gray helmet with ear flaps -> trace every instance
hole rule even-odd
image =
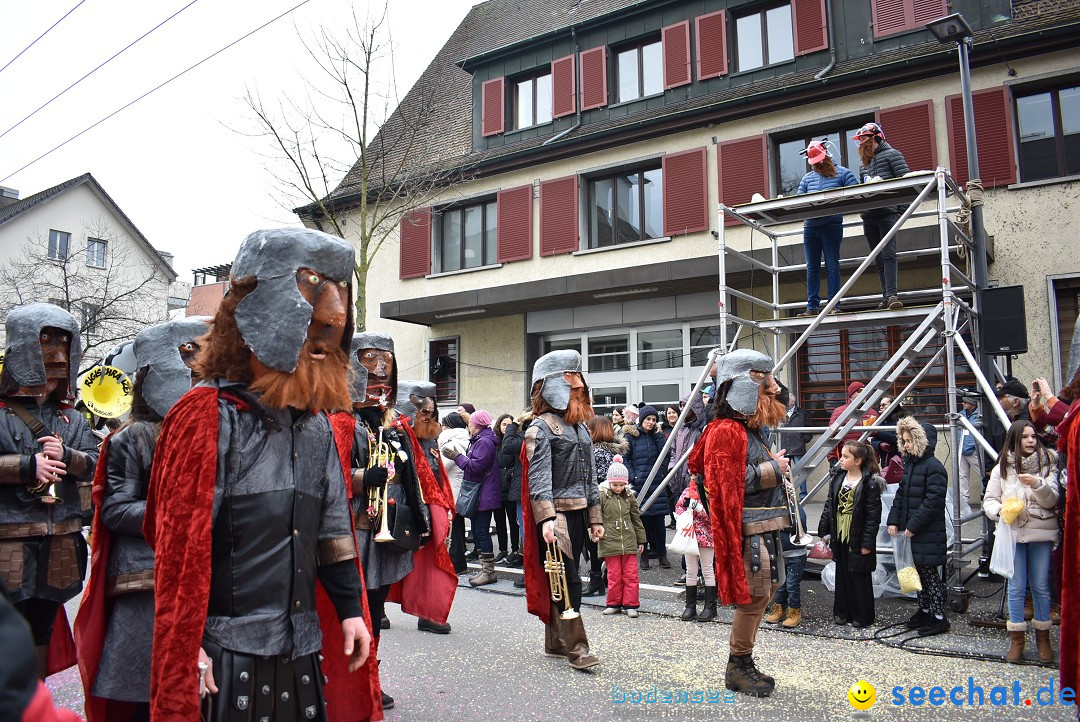
[[[754,380],[750,375],[751,371],[767,372],[771,373],[774,367],[774,360],[766,354],[750,349],[739,349],[721,357],[717,362],[716,382],[718,387],[728,381],[732,382],[724,398],[728,405],[737,412],[744,415],[752,415],[757,407],[760,382]]]
[[[423,399],[428,398],[434,399],[436,394],[436,387],[434,383],[428,381],[410,380],[403,380],[398,382],[396,410],[402,415],[414,421],[418,408],[413,402],[411,397],[415,396],[422,403]]]
[[[359,352],[364,349],[374,349],[394,353],[394,343],[392,338],[387,334],[379,332],[363,332],[352,335],[350,350],[350,375],[352,380],[350,394],[353,403],[362,403],[367,399],[368,374],[367,369],[359,362]],[[396,376],[397,370],[396,365],[391,376],[391,384],[396,387]]]
[[[76,395],[77,376],[81,359],[81,338],[78,324],[70,313],[55,305],[47,303],[30,303],[12,308],[8,313],[5,322],[7,345],[3,366],[21,387],[42,386],[48,382],[43,359],[40,337],[42,329],[50,327],[67,331],[70,335],[69,353],[68,392],[72,398]]]
[[[532,384],[542,381],[541,396],[553,409],[564,410],[568,408],[571,391],[571,386],[562,375],[567,372],[582,373],[582,356],[576,351],[566,349],[553,351],[541,357],[535,362],[532,375]]]
[[[141,387],[142,396],[150,407],[163,418],[172,407],[191,387],[191,372],[180,355],[178,347],[182,344],[194,341],[208,332],[210,327],[207,319],[193,317],[164,323],[143,330],[135,337],[134,350],[138,369],[148,369]]]
[[[354,251],[351,245],[342,239],[314,230],[302,228],[286,228],[256,231],[245,239],[232,265],[231,274],[234,279],[254,278],[258,281],[256,288],[241,300],[235,311],[236,322],[244,341],[261,363],[277,370],[292,373],[297,367],[302,346],[306,338],[313,309],[301,294],[296,282],[296,272],[301,268],[308,268],[334,281],[350,283],[354,264]],[[347,303],[346,328],[352,328],[352,304]],[[346,333],[341,348],[348,353],[349,337]]]

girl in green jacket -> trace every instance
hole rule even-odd
[[[599,557],[605,559],[608,571],[608,584],[605,615],[614,615],[625,609],[630,618],[638,617],[639,597],[639,581],[637,557],[643,550],[646,537],[636,496],[628,488],[628,472],[621,456],[616,455],[608,469],[605,482],[600,484],[600,498],[603,515],[604,534],[599,543]]]

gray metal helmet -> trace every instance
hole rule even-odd
[[[774,360],[766,354],[750,349],[739,349],[721,357],[717,362],[716,383],[718,387],[728,381],[732,382],[724,399],[733,410],[748,417],[757,409],[760,380],[754,380],[751,376],[751,371],[771,373],[774,367]]]
[[[181,344],[192,342],[210,330],[208,319],[193,317],[164,323],[145,329],[138,334],[134,342],[137,369],[148,368],[141,390],[143,398],[158,415],[164,417],[172,407],[191,387],[191,372],[182,359],[178,349]]]
[[[359,352],[365,349],[374,349],[394,353],[394,343],[392,338],[387,334],[379,332],[361,332],[353,335],[351,340],[350,357],[351,377],[352,381],[350,397],[354,403],[362,403],[367,400],[368,371],[359,361]],[[397,400],[397,370],[395,357],[395,364],[391,376],[391,384],[395,391],[392,395],[395,404]]]
[[[301,268],[309,268],[334,281],[351,283],[354,261],[354,248],[343,239],[306,228],[284,228],[256,231],[245,239],[232,265],[231,274],[234,279],[255,278],[258,286],[240,301],[235,312],[236,323],[245,342],[261,363],[277,370],[292,373],[297,367],[302,346],[306,338],[313,308],[302,296],[296,282],[296,272]],[[351,302],[347,307],[346,328],[353,328]],[[348,335],[343,338],[342,349],[349,352]]]
[[[575,350],[556,350],[542,356],[535,362],[532,375],[532,385],[542,381],[541,396],[553,409],[564,410],[569,406],[571,387],[563,376],[565,372],[582,373],[582,356]]]
[[[436,398],[436,387],[434,382],[414,380],[402,380],[398,384],[395,411],[413,421],[420,407],[416,404],[422,404],[425,398]],[[415,396],[416,402],[412,401]]]
[[[50,327],[67,331],[71,336],[68,358],[68,396],[75,398],[81,353],[81,339],[79,325],[69,312],[55,305],[47,303],[30,303],[12,308],[8,313],[5,321],[7,346],[3,367],[21,387],[34,387],[46,385],[47,379],[40,339],[42,329]]]

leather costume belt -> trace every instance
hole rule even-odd
[[[768,553],[769,559],[774,561],[777,557],[776,550],[779,546],[777,535],[775,531],[749,536],[751,571],[757,573],[761,568],[761,547],[764,546]],[[771,580],[774,584],[778,582],[779,565],[770,562]]]
[[[110,597],[135,592],[150,591],[154,590],[154,571],[152,569],[134,573],[127,573],[107,578],[105,592],[106,596]]]
[[[5,524],[0,524],[0,539],[26,538],[52,535],[57,536],[79,532],[83,527],[80,519],[70,519],[53,524],[51,532],[48,522],[15,523]]]

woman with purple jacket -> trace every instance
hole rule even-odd
[[[471,415],[468,426],[471,437],[467,453],[458,455],[454,460],[455,464],[463,470],[464,480],[481,483],[476,513],[471,518],[472,532],[476,547],[480,550],[481,571],[468,580],[473,587],[494,583],[497,579],[495,571],[493,545],[490,532],[493,511],[502,509],[501,488],[501,476],[498,464],[498,437],[491,428],[492,416],[485,410],[479,410]]]

